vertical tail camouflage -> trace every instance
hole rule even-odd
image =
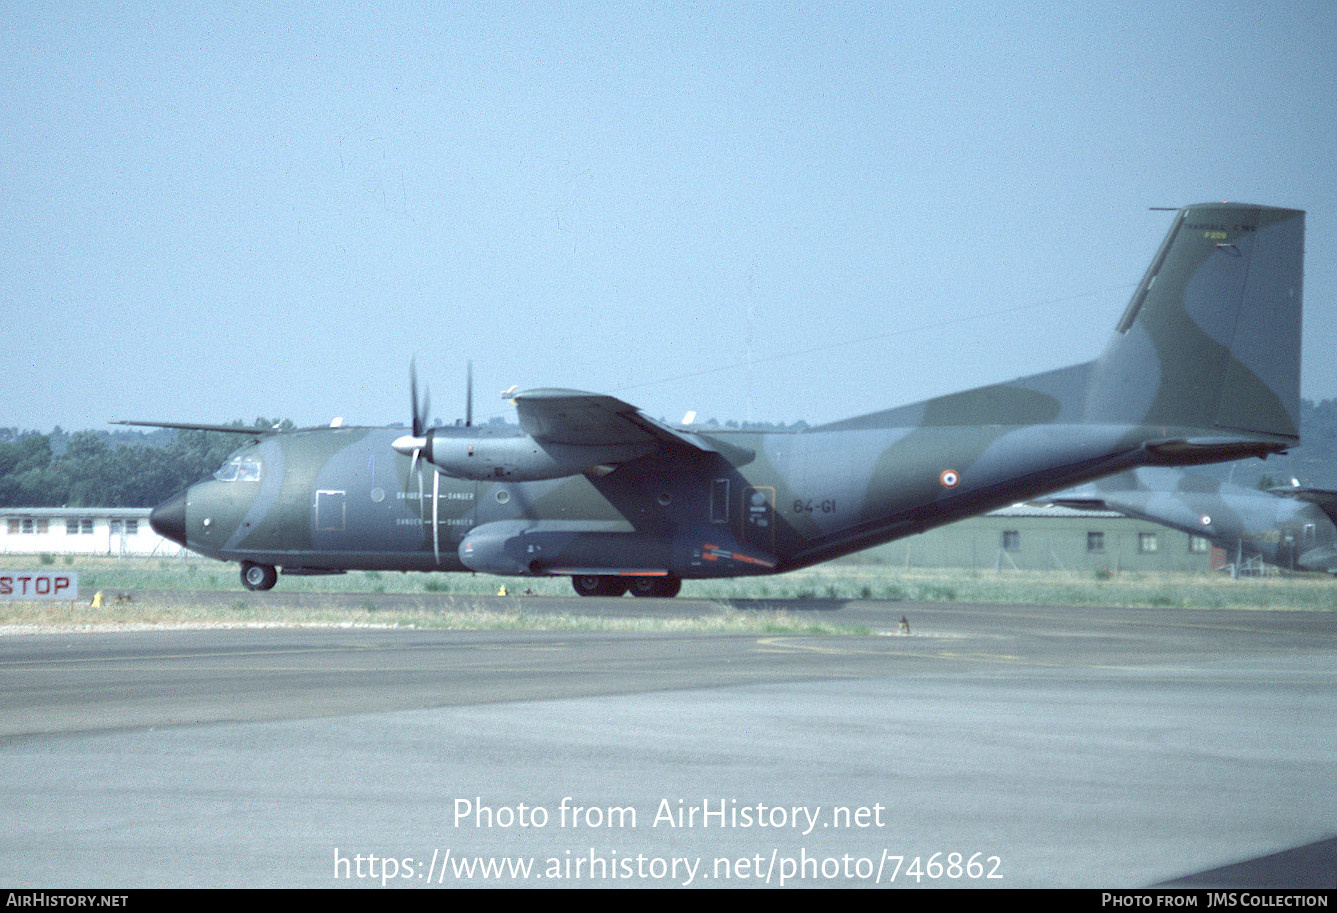
[[[1280,445],[1294,445],[1298,438],[1299,383],[1304,217],[1301,211],[1237,204],[1205,204],[1182,209],[1133,297],[1110,344],[1095,364],[1086,410],[1089,422],[1191,429],[1199,436],[1215,431],[1227,436],[1239,432],[1275,437]]]

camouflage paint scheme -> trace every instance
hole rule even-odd
[[[1337,492],[1297,487],[1261,491],[1170,468],[1142,468],[1057,493],[1045,499],[1053,503],[1083,507],[1102,507],[1208,539],[1234,560],[1256,557],[1280,568],[1337,574]]]
[[[682,579],[782,573],[1142,465],[1190,465],[1281,452],[1297,443],[1304,216],[1301,211],[1237,204],[1206,204],[1181,209],[1105,351],[1095,361],[791,433],[754,433],[665,426],[613,397],[565,390],[536,390],[515,395],[519,428],[422,427],[414,391],[414,429],[336,427],[257,435],[216,478],[201,481],[154,510],[151,521],[156,531],[204,555],[241,563],[247,587],[272,587],[277,573],[319,573],[358,569],[474,571],[508,575],[570,575],[581,594],[675,595]]]

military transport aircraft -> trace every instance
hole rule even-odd
[[[381,569],[570,576],[581,595],[675,596],[683,579],[782,573],[1138,466],[1198,464],[1281,452],[1297,444],[1304,212],[1252,205],[1205,204],[1181,208],[1103,353],[1094,361],[794,432],[754,433],[665,425],[612,396],[561,389],[537,389],[513,394],[519,427],[427,426],[427,412],[413,388],[412,429],[345,427],[257,433],[217,472],[152,510],[150,523],[158,533],[204,555],[241,563],[242,582],[250,589],[268,589],[278,575]],[[889,366],[883,385],[894,390],[895,367]]]
[[[1208,539],[1240,565],[1245,558],[1258,558],[1280,568],[1337,574],[1337,492],[1295,485],[1262,491],[1171,468],[1144,467],[1053,494],[1042,500],[1067,506],[1108,509]]]

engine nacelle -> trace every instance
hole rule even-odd
[[[399,452],[410,455],[416,452],[448,476],[476,481],[498,480],[519,482],[554,479],[579,474],[600,465],[619,463],[642,455],[650,449],[646,443],[628,444],[579,445],[540,442],[527,435],[491,436],[475,434],[458,436],[434,430],[421,437],[406,436],[395,441],[393,446]]]
[[[552,453],[527,436],[496,438],[458,438],[433,435],[430,448],[425,454],[426,458],[445,473],[454,477],[480,481],[492,480],[531,481],[559,478],[579,473],[595,464],[582,454]]]

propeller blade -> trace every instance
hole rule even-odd
[[[413,438],[421,438],[424,431],[420,417],[417,384],[416,358],[411,360],[410,372],[412,433]]]
[[[398,438],[391,445],[396,452],[411,456],[410,471],[410,478],[416,473],[419,478],[419,486],[421,490],[421,474],[419,470],[419,463],[423,450],[427,446],[426,429],[430,401],[425,391],[421,401],[419,396],[416,366],[416,357],[410,363],[410,382],[412,433]]]
[[[412,435],[415,439],[424,437],[430,418],[430,390],[425,388],[421,400],[419,399],[416,365],[416,357],[411,362],[410,375],[412,422]]]

